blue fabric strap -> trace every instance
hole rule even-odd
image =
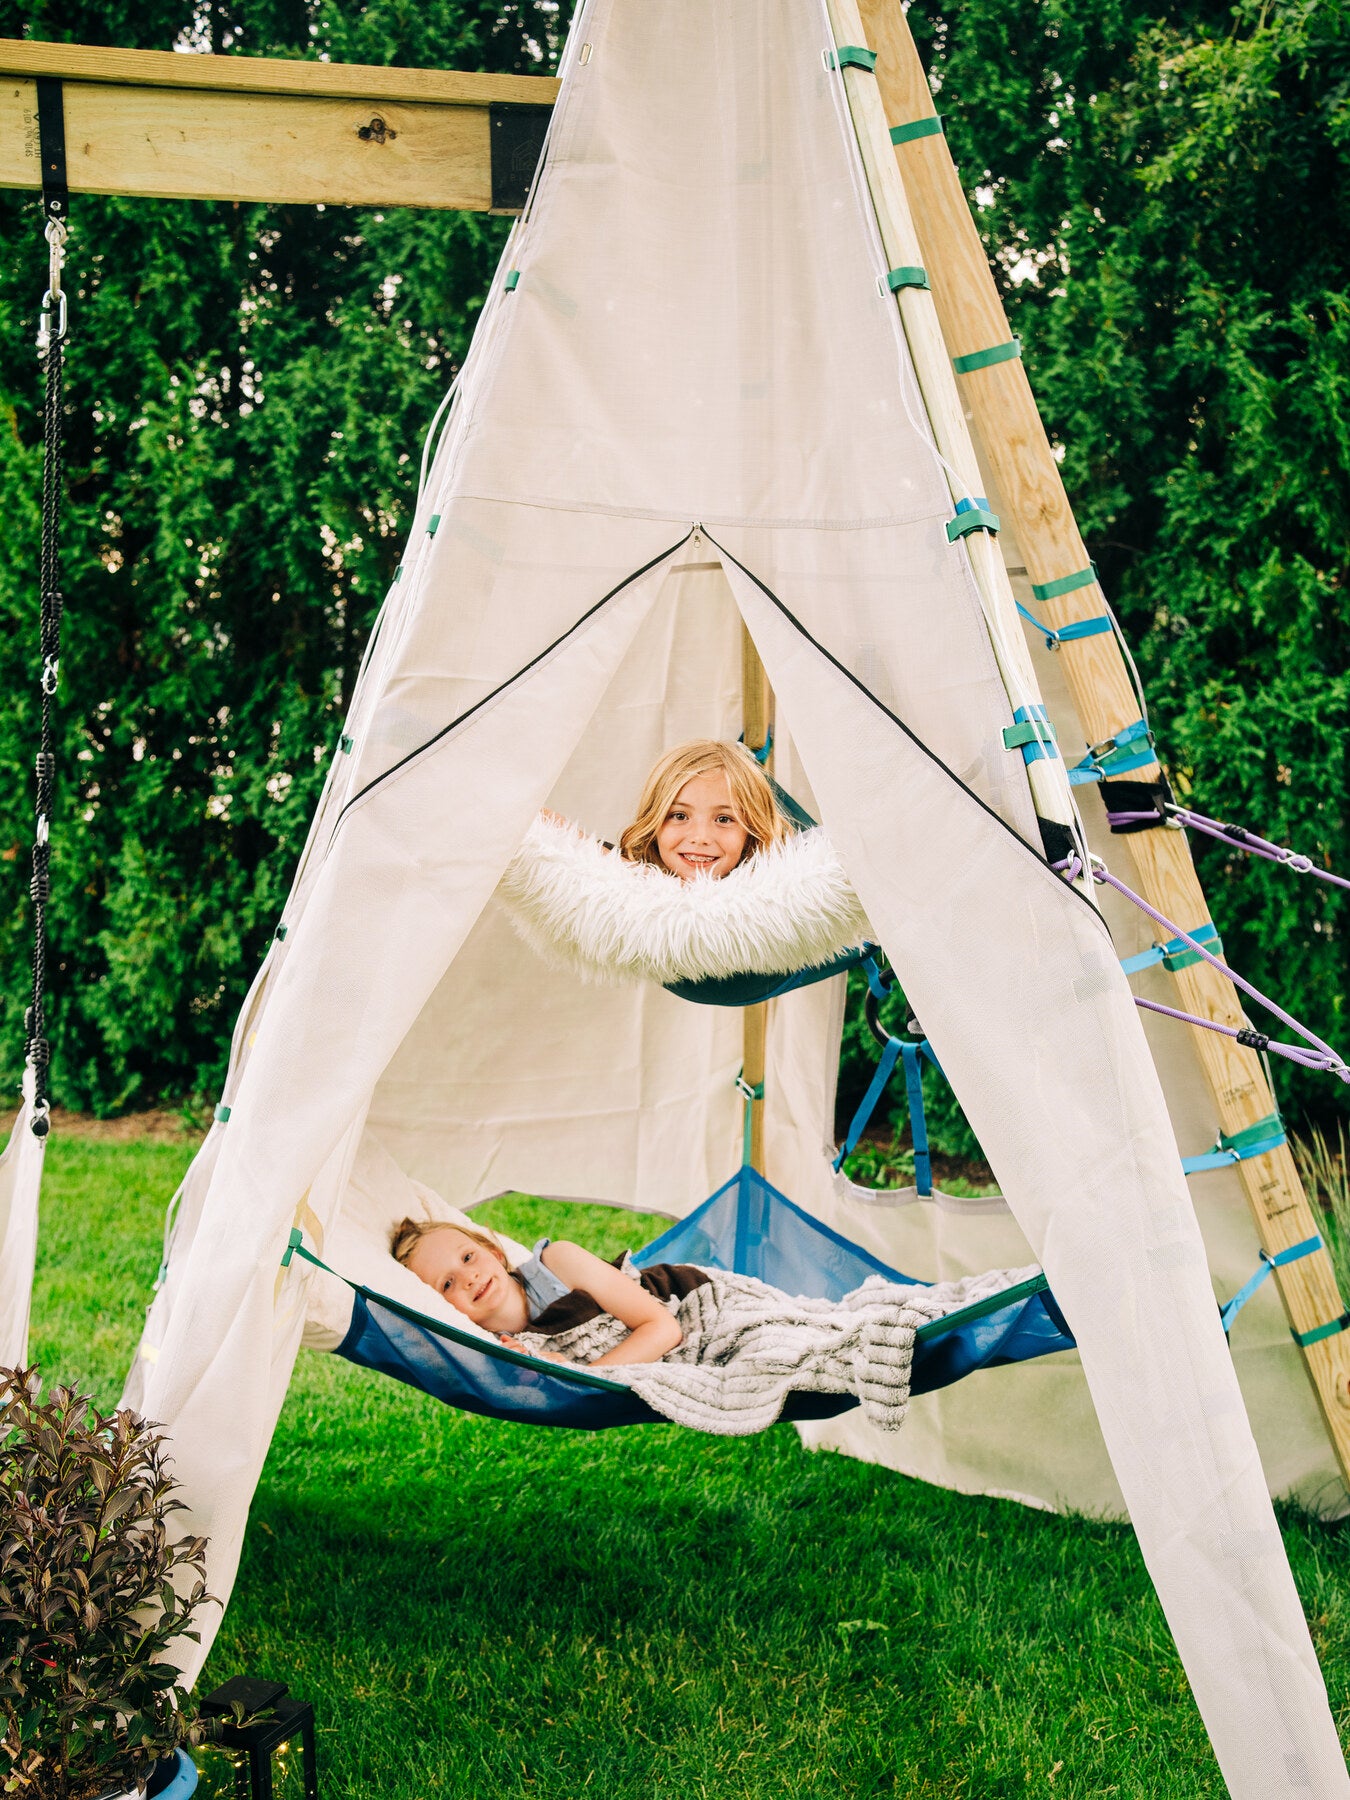
[[[1173,968],[1181,956],[1186,956],[1187,963],[1200,960],[1179,937],[1164,943],[1156,943],[1148,950],[1122,960],[1121,967],[1126,974],[1132,974],[1161,963]],[[1206,921],[1189,932],[1189,936],[1217,954],[1222,945],[1213,922]]]
[[[1323,1240],[1317,1234],[1285,1250],[1272,1255],[1263,1248],[1259,1252],[1261,1260],[1256,1271],[1226,1305],[1219,1310],[1224,1332],[1228,1333],[1237,1315],[1272,1271],[1309,1255],[1323,1247]]]
[[[872,995],[879,1001],[885,1000],[892,989],[881,980],[881,969],[874,955],[870,954],[864,958],[862,965]]]
[[[851,1122],[842,1145],[832,1165],[837,1173],[845,1159],[853,1150],[867,1125],[900,1057],[902,1049],[909,1048],[900,1040],[891,1036],[883,1049],[871,1082]]]
[[[1141,718],[1090,749],[1087,756],[1069,770],[1070,783],[1077,785],[1118,777],[1155,761],[1152,735],[1145,721]]]
[[[922,1083],[922,1054],[927,1047],[925,1042],[903,1042],[901,1049],[904,1065],[915,1166],[915,1182],[917,1193],[926,1198],[932,1194],[931,1160],[925,1119]]]
[[[1183,1172],[1189,1174],[1222,1167],[1270,1152],[1287,1142],[1281,1115],[1276,1112],[1231,1135],[1220,1132],[1215,1147],[1209,1152],[1183,1160]]]
[[[1050,627],[1018,601],[1017,610],[1022,617],[1030,622],[1044,637],[1047,649],[1058,649],[1063,642],[1075,641],[1113,630],[1111,619],[1105,615],[1070,622],[1058,628]]]

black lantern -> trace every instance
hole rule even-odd
[[[200,1702],[201,1717],[215,1721],[209,1739],[235,1756],[235,1789],[238,1800],[273,1800],[272,1755],[299,1737],[301,1741],[304,1800],[318,1800],[313,1709],[309,1704],[291,1697],[285,1684],[241,1676],[225,1682]],[[242,1708],[243,1723],[234,1723]]]

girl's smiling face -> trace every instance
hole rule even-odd
[[[407,1258],[407,1266],[421,1279],[441,1293],[448,1303],[479,1325],[496,1332],[515,1332],[524,1328],[529,1312],[522,1290],[511,1277],[502,1257],[451,1225],[423,1234]]]
[[[714,771],[692,777],[679,791],[657,833],[656,844],[662,866],[685,881],[701,876],[720,878],[735,869],[743,858],[750,835],[732,806],[729,782],[725,773]]]

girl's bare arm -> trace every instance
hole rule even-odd
[[[552,1242],[543,1253],[544,1264],[571,1287],[582,1290],[630,1329],[630,1335],[622,1344],[598,1358],[589,1366],[616,1365],[658,1361],[682,1342],[682,1328],[663,1304],[628,1276],[581,1247],[566,1241]]]

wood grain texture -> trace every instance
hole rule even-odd
[[[111,83],[120,86],[206,89],[227,92],[418,102],[484,107],[491,103],[553,104],[560,86],[555,78],[234,56],[216,56],[0,39],[0,73],[56,76],[83,82]]]
[[[142,197],[491,210],[489,112],[480,106],[411,104],[380,99],[319,98],[72,83],[64,89],[69,187],[73,193],[106,193]],[[0,74],[0,187],[40,188],[36,122],[36,85],[31,79]],[[377,118],[383,122],[382,140],[358,135]]]
[[[1044,584],[1086,568],[1089,561],[1021,360],[1003,362],[961,377],[962,392],[1013,527],[1030,581]],[[949,352],[956,357],[1008,341],[1012,333],[945,138],[932,135],[894,147],[894,155],[916,222],[921,251]],[[1090,741],[1102,741],[1138,717],[1139,707],[1114,637],[1102,634],[1064,644],[1060,653],[1075,708]],[[899,0],[858,0],[866,43],[879,53],[875,80],[889,126],[933,115],[935,105]],[[1319,1230],[1287,1147],[1237,1164],[1260,1243],[1272,1253],[1303,1241]],[[1257,1054],[1218,1034],[1192,1027],[1194,1044],[1224,1132],[1232,1133],[1271,1114],[1276,1106]],[[1208,918],[1208,909],[1183,832],[1159,829],[1132,837],[1144,898],[1187,931]],[[1303,1354],[1342,1472],[1350,1481],[1350,1334],[1341,1333],[1306,1349]],[[1339,1317],[1344,1309],[1328,1254],[1322,1250],[1274,1272],[1292,1327],[1305,1332]],[[1222,975],[1203,962],[1175,972],[1177,1006],[1198,1016],[1237,1026],[1243,1021],[1234,988]],[[1105,599],[1095,583],[1038,606],[1052,626],[1101,614]],[[1132,779],[1149,779],[1155,765],[1132,772]]]

